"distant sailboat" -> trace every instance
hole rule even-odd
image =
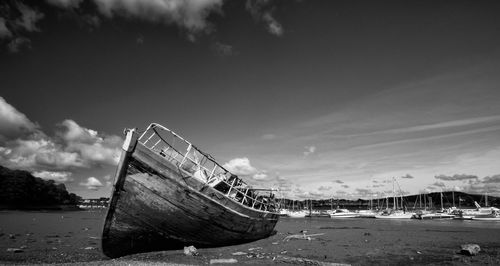
[[[384,211],[380,214],[379,215],[375,215],[375,218],[380,219],[408,219],[412,218],[413,214],[414,213],[407,212],[402,200],[401,206],[402,205],[403,206],[402,210],[398,210],[397,200],[394,183],[397,182],[393,176],[393,209],[388,209]]]

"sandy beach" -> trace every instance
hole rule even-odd
[[[500,232],[500,222],[490,222],[442,220],[427,221],[415,220],[394,221],[355,218],[351,219],[308,218],[302,219],[282,218],[276,227],[277,233],[269,238],[241,245],[204,249],[198,249],[198,256],[186,256],[182,250],[176,250],[137,254],[111,260],[103,255],[100,250],[100,234],[105,211],[50,212],[30,212],[6,211],[0,213],[0,264],[67,263],[102,265],[125,265],[129,264],[140,265],[178,264],[203,265],[219,262],[223,264],[233,263],[249,265],[332,265],[333,263],[359,265],[399,265],[404,264],[423,265],[469,265],[500,264],[500,243],[498,239]],[[467,256],[459,254],[461,244],[474,243],[482,247],[478,256]],[[306,234],[303,239],[289,236]]]

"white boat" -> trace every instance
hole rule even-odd
[[[279,216],[284,217],[288,217],[289,215],[289,213],[290,211],[286,209],[281,209],[278,211],[279,215]]]
[[[442,213],[436,212],[437,213],[432,213],[422,214],[417,217],[417,219],[421,219],[425,220],[430,219],[453,219],[455,216],[451,214],[446,213]]]
[[[482,207],[476,202],[474,202],[476,209],[464,209],[454,210],[453,212],[456,216],[452,219],[461,220],[483,220],[488,221],[486,220],[493,221],[500,220],[500,209],[499,209],[495,207]]]
[[[346,209],[337,209],[335,213],[330,214],[330,217],[333,218],[354,218],[359,216],[359,213],[350,211]]]
[[[472,218],[472,220],[489,221],[500,221],[500,212],[498,208],[493,208],[492,206],[492,210],[490,214],[483,214],[477,215]]]
[[[288,212],[288,216],[291,218],[304,218],[308,213],[308,212],[304,210],[299,210],[301,211],[290,211]]]
[[[397,200],[397,196],[396,196],[394,183],[397,183],[398,187],[401,192],[401,189],[395,178],[393,176],[393,209],[388,208],[379,214],[374,216],[376,217],[374,218],[381,219],[411,219],[414,215],[415,214],[407,211],[406,210],[406,206],[404,205],[402,193],[401,196],[401,204],[402,210],[398,208]],[[389,207],[389,201],[387,201],[387,207]]]
[[[399,210],[385,210],[385,211],[378,215],[375,215],[375,218],[380,219],[411,219],[414,214],[415,213],[401,211]]]
[[[445,210],[440,210],[442,211],[435,212],[423,211],[419,211],[415,212],[412,218],[417,219],[424,220],[443,219],[453,219],[456,215],[450,212],[445,212]]]
[[[378,214],[379,213],[373,210],[361,210],[357,212],[359,213],[358,214],[357,218],[375,218],[376,214],[377,216]]]

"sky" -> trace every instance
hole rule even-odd
[[[33,175],[65,184],[68,190],[85,198],[109,197],[125,128],[146,128],[152,121],[166,126],[214,157],[228,169],[258,187],[279,188],[278,196],[297,199],[362,198],[392,196],[393,183],[398,193],[413,194],[451,190],[500,196],[500,1],[280,1],[266,0],[240,1],[206,0],[189,1],[173,0],[45,0],[33,1],[9,0],[0,4],[0,166],[30,171]]]

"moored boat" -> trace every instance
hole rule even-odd
[[[113,191],[102,234],[102,250],[108,257],[117,257],[134,253],[181,248],[185,246],[207,247],[222,246],[249,242],[268,237],[274,233],[274,228],[279,218],[271,190],[254,188],[216,162],[210,155],[205,153],[174,132],[158,124],[152,123],[141,136],[134,130],[128,130],[124,144],[122,153],[116,172]]]
[[[359,216],[360,215],[356,212],[349,211],[348,209],[337,209],[335,213],[331,214],[330,215],[331,218],[354,218]]]
[[[288,215],[289,217],[294,218],[304,218],[308,213],[307,211],[303,210],[295,211],[293,210],[288,213]]]
[[[378,212],[373,210],[360,210],[359,209],[357,218],[375,218],[376,215],[378,215]]]
[[[330,218],[331,216],[328,212],[324,211],[311,211],[304,216],[307,218]]]
[[[490,214],[482,214],[472,217],[472,220],[487,221],[500,221],[500,211],[497,209],[499,208],[492,208],[492,210]]]
[[[375,215],[375,218],[380,219],[411,219],[413,215],[413,213],[403,211],[399,210],[384,210],[381,214],[377,215]]]

